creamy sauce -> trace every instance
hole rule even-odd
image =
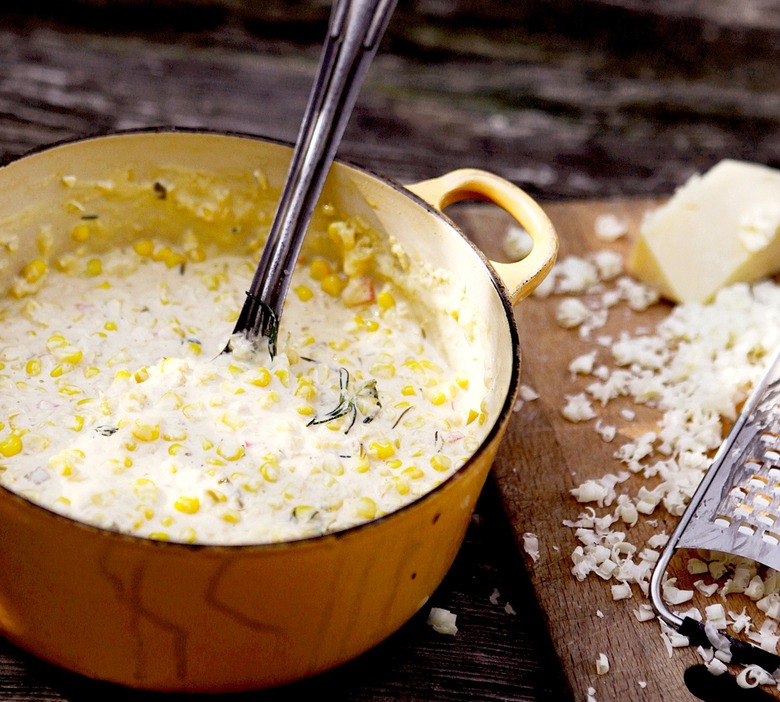
[[[236,338],[232,354],[221,354],[239,310],[255,263],[240,255],[186,251],[147,238],[98,256],[74,255],[62,266],[28,263],[0,308],[0,485],[62,514],[105,528],[161,540],[224,544],[277,542],[330,532],[380,517],[424,494],[452,474],[477,449],[489,426],[483,401],[490,381],[484,367],[482,376],[454,368],[426,327],[419,308],[393,280],[357,273],[350,276],[317,256],[304,257],[296,270],[281,325],[277,357]]]

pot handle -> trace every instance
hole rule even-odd
[[[551,270],[557,254],[558,240],[554,227],[539,205],[525,192],[510,182],[494,174],[476,169],[459,169],[436,178],[405,186],[409,190],[439,211],[450,205],[463,200],[476,200],[492,202],[506,211],[528,232],[533,242],[533,249],[520,261],[509,263],[489,261],[509,292],[510,300],[514,304],[531,293]]]

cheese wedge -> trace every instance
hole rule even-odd
[[[629,258],[628,269],[631,274],[655,287],[662,296],[677,302],[708,302],[722,287],[738,282],[749,282],[780,271],[780,171],[762,165],[732,160],[723,160],[703,175],[695,175],[680,188],[666,204],[647,214],[640,228],[640,236]]]

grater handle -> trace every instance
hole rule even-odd
[[[730,664],[747,665],[756,664],[771,674],[775,673],[780,667],[780,656],[758,647],[750,643],[719,631],[719,635],[727,638],[730,646],[731,656]],[[712,648],[713,644],[706,634],[703,623],[686,616],[677,629],[679,633],[687,637],[692,644],[701,646],[705,648]]]

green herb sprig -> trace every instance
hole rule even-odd
[[[348,433],[356,422],[358,411],[364,415],[362,423],[370,423],[377,415],[381,409],[381,404],[376,386],[376,380],[371,380],[361,383],[353,393],[349,394],[349,372],[343,366],[339,371],[339,383],[340,391],[338,404],[333,410],[320,417],[316,416],[306,424],[308,426],[326,423],[347,415],[351,416],[350,421],[344,433]],[[366,402],[372,404],[372,409],[366,413],[365,406]]]

